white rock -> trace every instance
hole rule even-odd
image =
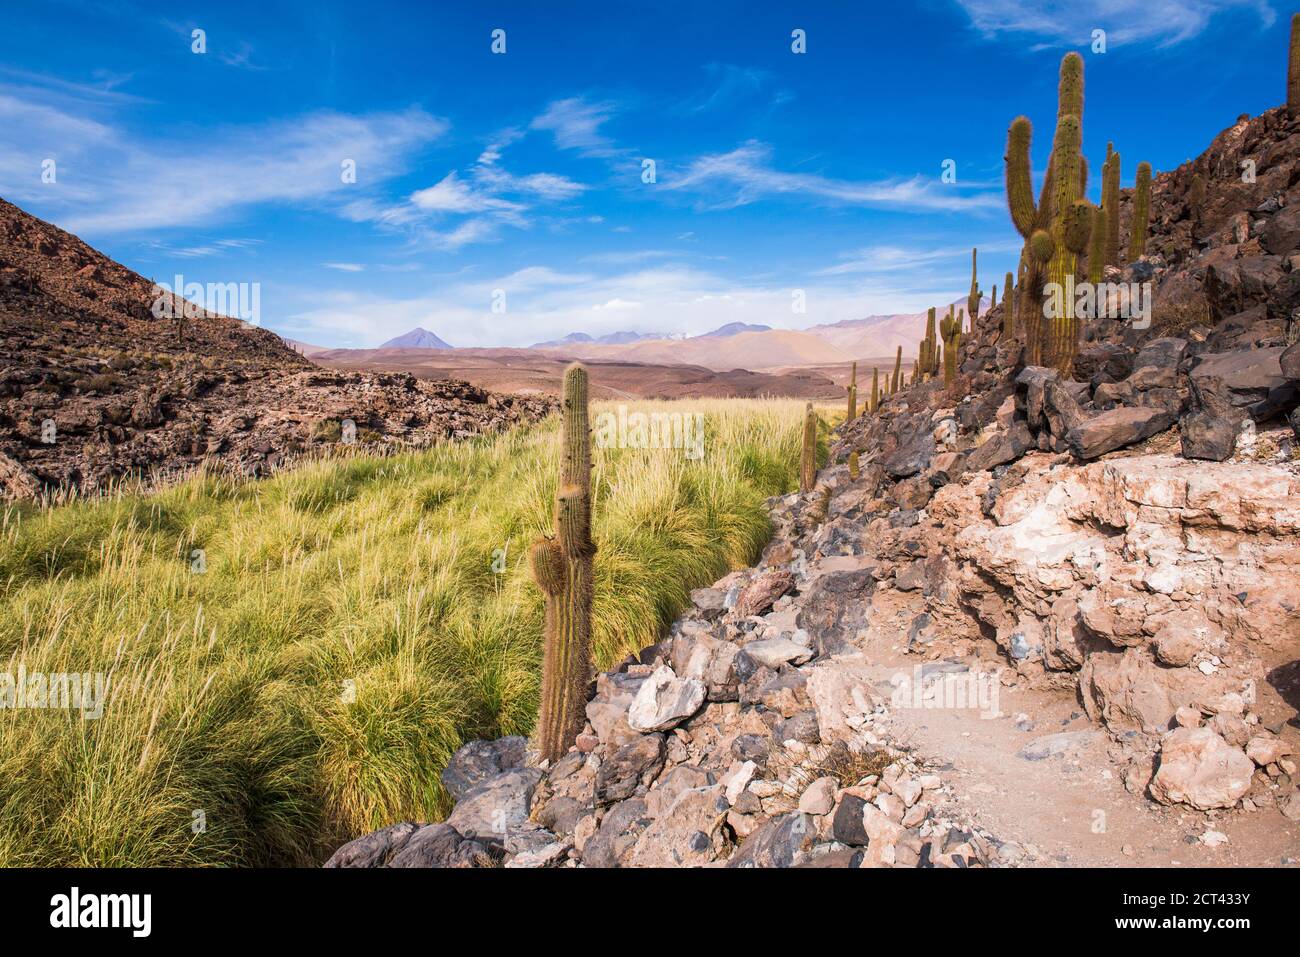
[[[742,648],[746,654],[757,663],[774,670],[787,663],[801,664],[811,659],[813,653],[808,647],[782,637],[757,640],[746,645]]]
[[[921,783],[909,776],[904,776],[891,785],[893,791],[903,802],[905,806],[909,808],[915,804],[920,797],[923,789]]]
[[[832,776],[824,776],[812,782],[800,797],[798,808],[799,812],[818,816],[828,814],[834,808],[835,796],[838,786],[838,780]]]
[[[749,785],[757,768],[756,763],[751,760],[746,760],[730,779],[724,782],[726,786],[725,795],[729,804],[734,805],[740,796]]]
[[[705,685],[697,679],[678,679],[670,667],[660,665],[641,686],[628,711],[628,724],[632,729],[642,732],[666,731],[695,714],[703,703],[706,691]]]
[[[1211,847],[1216,847],[1229,841],[1227,835],[1219,831],[1207,829],[1200,837],[1200,842],[1205,845]]]

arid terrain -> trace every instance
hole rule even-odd
[[[786,369],[757,372],[739,368],[722,370],[687,364],[660,364],[612,359],[586,359],[591,374],[593,399],[645,398],[658,399],[722,397],[751,398],[764,396],[827,399],[842,397],[845,390],[823,370]],[[580,357],[568,349],[384,349],[311,351],[311,360],[323,366],[341,369],[365,369],[404,372],[423,379],[462,379],[484,389],[521,394],[557,394],[564,366]]]
[[[692,605],[663,638],[598,677],[570,751],[555,761],[539,760],[522,736],[469,743],[456,753],[442,778],[457,804],[444,823],[399,822],[340,847],[329,866],[679,867],[1294,866],[1300,863],[1300,509],[1300,83],[1291,106],[1237,119],[1198,157],[1151,180],[1149,229],[1132,230],[1137,191],[1117,190],[1100,222],[1119,223],[1130,254],[1089,252],[1106,280],[1155,287],[1152,322],[1085,316],[1053,345],[1055,364],[1030,363],[1028,341],[1046,329],[1039,289],[1029,284],[1014,317],[1002,301],[957,338],[945,331],[946,368],[913,378],[878,406],[840,425],[826,468],[804,470],[801,492],[768,500],[777,531],[759,562],[691,593]],[[1081,92],[1081,60],[1062,60],[1062,91],[1073,69]]]
[[[401,372],[348,372],[322,369],[295,352],[276,335],[239,320],[202,311],[186,319],[156,318],[152,308],[158,297],[151,282],[96,251],[80,240],[0,199],[0,498],[24,498],[52,488],[99,489],[126,476],[188,471],[202,464],[246,474],[262,474],[291,458],[335,445],[342,439],[342,422],[352,420],[357,442],[375,449],[425,445],[435,440],[497,430],[516,422],[536,419],[553,407],[547,398],[501,396],[462,381],[429,383]]]

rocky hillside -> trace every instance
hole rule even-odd
[[[1295,863],[1300,857],[1300,796],[1295,755],[1300,743],[1300,464],[1297,460],[1300,278],[1300,123],[1278,109],[1228,128],[1197,161],[1157,177],[1150,253],[1107,278],[1156,286],[1152,327],[1104,318],[1087,324],[1072,378],[1023,363],[1020,344],[1004,336],[1001,305],[980,318],[962,347],[958,381],[917,383],[844,427],[814,491],[771,502],[776,534],[759,565],[693,594],[694,606],[659,643],[598,678],[575,749],[552,766],[537,761],[520,737],[465,745],[443,775],[457,806],[443,824],[400,823],[339,848],[330,866],[952,866],[1082,863]],[[1255,182],[1242,181],[1244,159],[1254,160]],[[860,474],[842,463],[857,451]]]
[[[461,382],[422,382],[409,375],[320,370],[271,333],[233,318],[202,312],[190,319],[154,318],[154,284],[87,246],[83,241],[0,200],[0,499],[29,497],[62,485],[94,491],[125,475],[186,470],[204,462],[245,474],[259,474],[294,456],[340,441],[344,419],[353,420],[358,441],[380,450],[489,431],[544,414],[555,404],[547,399],[495,395]]]

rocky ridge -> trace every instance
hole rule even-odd
[[[154,318],[154,284],[68,234],[0,199],[0,499],[30,498],[54,488],[100,489],[125,476],[183,472],[202,465],[245,475],[264,474],[294,457],[332,448],[341,440],[344,420],[355,423],[357,443],[375,452],[488,432],[540,417],[556,406],[551,398],[498,395],[457,381],[425,382],[407,374],[323,370],[296,353],[273,333],[233,318],[202,311],[184,320]]]
[[[1226,129],[1200,158],[1154,181],[1151,254],[1110,272],[1111,281],[1153,283],[1156,307],[1151,329],[1108,318],[1088,322],[1072,378],[1023,363],[1019,344],[1002,336],[1002,305],[983,315],[963,344],[959,381],[919,383],[890,397],[878,413],[845,423],[814,491],[771,501],[775,534],[758,565],[692,594],[694,605],[662,641],[597,678],[577,746],[553,767],[538,763],[522,737],[467,744],[443,775],[456,809],[443,824],[397,824],[342,846],[326,866],[1009,866],[1044,863],[1033,845],[984,829],[952,782],[963,754],[924,754],[908,740],[908,711],[962,690],[996,712],[997,690],[1033,689],[1082,707],[1087,727],[1032,739],[1018,756],[1027,761],[1061,760],[1083,741],[1105,736],[1104,777],[1118,776],[1136,800],[1203,818],[1207,846],[1221,843],[1220,823],[1255,814],[1281,847],[1288,823],[1300,820],[1296,711],[1300,706],[1300,409],[1300,227],[1300,122],[1277,109]],[[918,667],[882,678],[879,665],[895,647]],[[857,450],[862,473],[852,478],[844,461]],[[1190,189],[1194,172],[1207,182],[1203,201]],[[1246,159],[1254,163],[1253,183],[1240,176]]]

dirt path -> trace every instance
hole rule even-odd
[[[967,814],[1002,841],[1012,841],[1026,848],[1025,863],[1043,866],[1300,866],[1300,826],[1274,809],[1206,813],[1183,807],[1168,808],[1126,790],[1121,776],[1125,765],[1111,757],[1119,748],[1087,718],[1073,691],[1027,688],[1022,681],[1008,687],[992,677],[1000,665],[990,661],[934,662],[906,652],[893,636],[906,632],[874,626],[863,647],[882,696],[896,699],[889,707],[891,735],[937,766],[954,793],[948,805]],[[954,688],[976,689],[974,674],[984,681],[984,702],[994,701],[997,709],[980,710],[974,692],[966,700],[975,707],[917,707],[917,696],[896,696],[898,687],[939,688],[946,672]],[[1208,830],[1222,833],[1228,840],[1212,847],[1200,839]]]

